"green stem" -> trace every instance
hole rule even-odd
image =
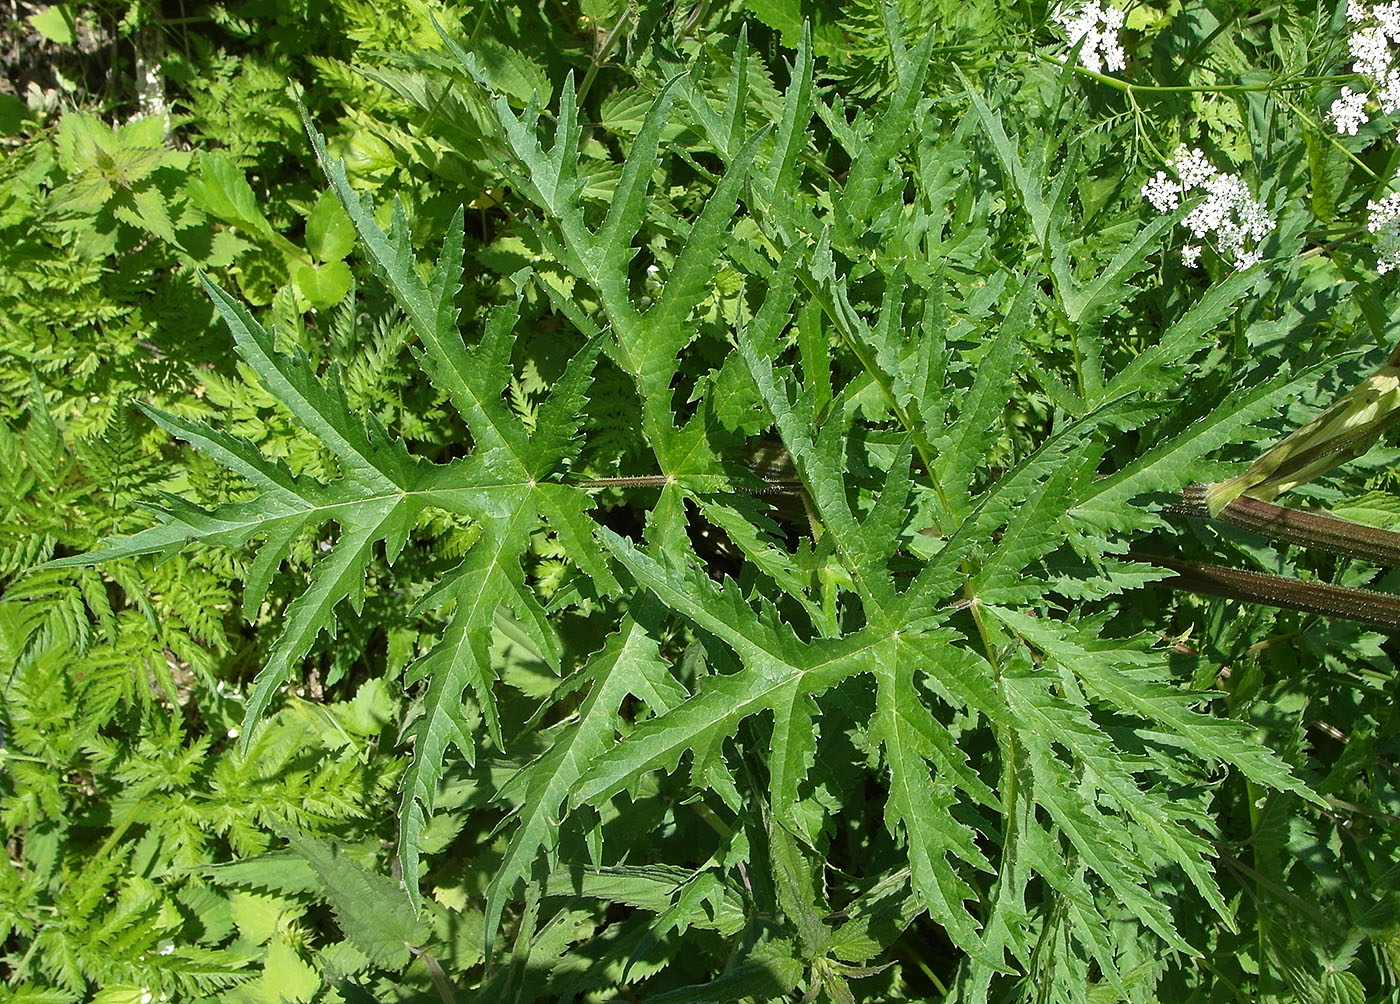
[[[1260,11],[1245,20],[1244,27],[1251,27],[1255,25],[1271,19],[1277,15],[1283,5],[1281,4],[1277,4]]]
[[[1240,7],[1232,7],[1229,12],[1206,37],[1197,42],[1184,58],[1181,63],[1181,69],[1186,69],[1194,65],[1196,59],[1205,48],[1210,44],[1233,23],[1240,13]]]
[[[1136,84],[1076,65],[1070,68],[1077,74],[1094,80],[1125,93],[1159,94],[1180,93],[1217,93],[1221,94],[1267,92],[1336,80],[1335,76],[1282,78],[1263,84],[1204,85],[1154,85]],[[1063,61],[1041,53],[1035,53],[1035,58],[1043,62],[1063,67]]]
[[[592,57],[588,68],[577,92],[576,103],[581,112],[586,97],[601,67],[607,60],[621,33],[622,27],[631,12],[624,6],[623,12],[604,38],[603,43]]]
[[[1378,183],[1381,179],[1368,165],[1343,145],[1332,133],[1325,129],[1307,112],[1283,96],[1279,96],[1278,100],[1318,134],[1326,138],[1332,145],[1343,153],[1351,162]]]
[[[457,1004],[451,982],[446,975],[441,964],[432,954],[420,949],[412,948],[411,952],[422,961],[429,975],[430,980],[444,1004]]]
[[[934,972],[921,955],[911,953],[911,957],[924,976],[932,982],[942,998],[946,999],[949,992],[947,988]]]

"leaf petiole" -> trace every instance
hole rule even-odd
[[[1329,514],[1297,510],[1245,496],[1234,499],[1212,518],[1205,500],[1206,485],[1194,484],[1186,488],[1183,501],[1163,509],[1166,513],[1206,519],[1211,518],[1252,531],[1272,540],[1356,558],[1386,567],[1400,567],[1400,533],[1352,522]]]

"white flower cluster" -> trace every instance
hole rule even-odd
[[[1381,275],[1400,267],[1400,193],[1392,193],[1379,200],[1368,201],[1368,231],[1376,236],[1377,270]]]
[[[1053,14],[1053,19],[1062,27],[1071,46],[1084,39],[1080,51],[1080,63],[1092,72],[1101,72],[1105,67],[1111,72],[1119,72],[1125,68],[1125,55],[1117,34],[1124,24],[1124,11],[1092,1],[1080,7],[1062,7]]]
[[[1365,111],[1368,95],[1363,92],[1353,92],[1349,86],[1343,86],[1339,97],[1331,103],[1329,114],[1339,134],[1353,136],[1357,135],[1360,126],[1370,120]]]
[[[1211,240],[1222,257],[1232,259],[1237,269],[1247,269],[1263,260],[1257,247],[1277,226],[1263,204],[1254,200],[1247,185],[1238,175],[1219,172],[1199,149],[1189,150],[1182,145],[1166,167],[1176,175],[1175,181],[1164,171],[1159,171],[1141,187],[1141,193],[1158,212],[1169,212],[1179,207],[1182,197],[1199,190],[1207,197],[1182,220],[1182,225],[1191,231],[1197,241]],[[1182,247],[1182,259],[1189,267],[1197,264],[1203,245],[1195,244]]]
[[[1332,103],[1329,115],[1339,134],[1356,135],[1360,125],[1369,121],[1365,106],[1373,99],[1384,115],[1400,112],[1400,28],[1400,1],[1372,4],[1349,0],[1346,15],[1353,28],[1348,44],[1353,61],[1352,72],[1367,78],[1373,88],[1373,93],[1355,92],[1343,86],[1340,96]],[[1368,202],[1367,230],[1375,236],[1378,274],[1400,269],[1400,192]]]
[[[1397,48],[1400,44],[1400,2],[1370,4],[1349,0],[1346,17],[1354,27],[1348,42],[1353,61],[1352,72],[1367,78],[1374,89],[1374,94],[1343,87],[1340,97],[1332,102],[1329,114],[1339,134],[1356,135],[1359,126],[1370,120],[1364,107],[1373,98],[1385,114],[1400,111],[1400,68],[1396,64]]]

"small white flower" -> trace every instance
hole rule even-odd
[[[147,988],[142,987],[139,1000],[141,1004],[152,1004],[155,998],[154,993]]]
[[[1400,109],[1400,70],[1391,68],[1379,82],[1379,87],[1376,94],[1377,102],[1385,114],[1392,114]]]
[[[1396,46],[1400,44],[1400,1],[1369,5],[1352,0],[1347,7],[1347,18],[1355,26],[1347,42],[1353,59],[1352,72],[1366,77],[1374,87],[1372,96],[1385,114],[1400,112],[1400,68],[1396,64]],[[1350,121],[1365,122],[1364,118],[1356,119],[1360,106],[1353,103],[1351,119],[1338,114],[1335,102],[1332,115],[1339,132],[1354,135],[1348,128]]]
[[[239,737],[241,731],[236,727],[230,727],[227,731],[227,737],[230,739],[235,739]]]
[[[1248,188],[1238,176],[1231,174],[1217,174],[1202,185],[1208,196],[1206,200],[1190,212],[1183,221],[1183,225],[1189,228],[1199,240],[1213,231],[1225,231],[1233,225],[1231,215],[1245,202],[1249,201]]]
[[[1141,195],[1159,212],[1169,212],[1175,210],[1179,205],[1181,185],[1170,179],[1166,172],[1158,170],[1153,178],[1144,183],[1141,189]]]
[[[175,944],[173,940],[169,939],[164,939],[158,942],[157,948],[158,954],[163,956],[173,954],[175,950]]]
[[[1368,231],[1376,236],[1377,270],[1380,275],[1400,267],[1400,193],[1392,193],[1379,200],[1368,201]]]
[[[1350,87],[1343,86],[1339,97],[1331,103],[1329,114],[1339,134],[1355,136],[1360,126],[1370,120],[1364,111],[1368,95],[1363,92],[1353,92]]]
[[[1379,200],[1368,200],[1368,231],[1374,234],[1388,228],[1400,227],[1400,193],[1392,193]]]
[[[1378,27],[1371,27],[1354,32],[1348,42],[1353,60],[1353,72],[1378,80],[1384,77],[1392,62],[1393,58],[1384,31]]]
[[[1105,65],[1108,70],[1115,73],[1123,71],[1126,65],[1125,53],[1116,38],[1101,37]]]
[[[1097,0],[1091,0],[1080,7],[1063,7],[1053,14],[1053,19],[1063,28],[1068,43],[1073,46],[1082,40],[1080,51],[1080,64],[1093,72],[1101,72],[1105,67],[1111,72],[1119,72],[1125,68],[1126,56],[1117,35],[1124,25],[1124,12],[1111,6],[1104,6]]]
[[[1377,273],[1383,275],[1400,267],[1400,230],[1389,230],[1379,235],[1376,242],[1377,258]]]
[[[1213,176],[1217,173],[1217,169],[1209,163],[1199,148],[1189,150],[1183,145],[1178,148],[1175,158],[1166,165],[1176,172],[1185,190],[1190,191],[1203,186]]]
[[[1188,149],[1182,146],[1167,166],[1176,173],[1179,183],[1173,187],[1166,172],[1160,171],[1141,188],[1142,195],[1161,213],[1178,207],[1180,193],[1203,192],[1206,197],[1180,221],[1197,242],[1211,241],[1221,256],[1233,260],[1238,268],[1245,269],[1263,261],[1258,246],[1277,226],[1264,204],[1254,200],[1247,184],[1237,175],[1219,172],[1199,149]],[[1189,267],[1197,266],[1203,247],[1202,243],[1191,243],[1181,249],[1182,262]]]
[[[1371,15],[1379,22],[1381,30],[1392,42],[1400,42],[1400,3],[1392,2],[1374,5],[1371,9]]]

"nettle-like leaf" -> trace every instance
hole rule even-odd
[[[694,928],[731,937],[725,974],[703,987],[667,986],[657,1000],[721,1000],[802,991],[839,1000],[924,915],[958,948],[964,999],[985,1000],[1017,979],[1057,1000],[1081,1000],[1091,978],[1128,1001],[1156,993],[1108,929],[1129,915],[1140,955],[1199,950],[1178,914],[1183,897],[1231,924],[1231,908],[1213,876],[1215,771],[1228,766],[1250,790],[1315,798],[1246,725],[1179,680],[1158,635],[1118,627],[1102,600],[1153,577],[1122,560],[1127,536],[1161,526],[1145,502],[1213,473],[1212,452],[1254,434],[1316,369],[1240,367],[1210,405],[1167,400],[1251,285],[1231,279],[1164,324],[1165,336],[1139,355],[1076,351],[1064,380],[1030,350],[1064,332],[1091,342],[1130,295],[1165,224],[1123,222],[1084,265],[1067,187],[1026,159],[984,99],[938,136],[919,127],[939,110],[924,92],[930,42],[909,48],[890,8],[891,94],[851,119],[837,98],[817,98],[807,32],[781,95],[767,91],[776,129],[752,129],[750,92],[764,79],[742,36],[725,56],[723,82],[704,78],[705,62],[659,82],[605,201],[588,195],[577,90],[566,79],[550,126],[534,95],[518,111],[470,54],[442,33],[463,82],[481,90],[501,171],[525,203],[542,276],[513,275],[515,293],[466,341],[456,305],[465,249],[459,209],[435,263],[417,259],[403,206],[393,206],[387,229],[313,130],[310,141],[372,264],[416,336],[420,366],[468,427],[471,449],[450,463],[429,463],[375,422],[351,414],[334,368],[319,375],[301,353],[284,354],[243,306],[210,284],[210,293],[260,382],[337,461],[338,478],[298,477],[242,440],[192,420],[149,409],[153,420],[250,482],[257,498],[209,509],[168,497],[153,527],[57,565],[176,550],[193,540],[261,549],[246,578],[247,610],[256,612],[295,538],[335,523],[303,593],[288,604],[249,703],[244,742],[323,630],[363,602],[367,566],[396,558],[430,509],[469,519],[476,537],[458,565],[429,585],[414,613],[437,613],[444,627],[404,678],[423,692],[406,732],[414,757],[401,782],[399,853],[410,900],[417,904],[426,828],[452,751],[474,763],[480,726],[498,753],[518,737],[530,755],[493,765],[509,777],[482,797],[501,809],[504,852],[485,885],[486,954],[503,924],[514,933],[510,960],[486,980],[501,999],[543,982],[596,919],[592,898],[651,912],[564,984],[613,987],[656,967],[647,950]],[[640,539],[593,517],[591,495],[569,479],[593,368],[601,354],[633,385],[637,426],[655,462],[621,487],[661,488]],[[528,424],[506,400],[527,282],[585,337]],[[521,562],[542,525],[592,583],[593,652],[566,647]],[[502,618],[561,679],[520,722],[498,707],[492,631]],[[422,933],[402,910],[381,939],[360,915],[374,891],[323,848],[301,843],[323,881],[361,884],[337,909],[361,948],[397,964]],[[753,430],[771,431],[786,474],[766,483],[744,465]],[[691,540],[719,530],[743,561],[736,578]],[[668,842],[692,805],[716,834],[709,844]],[[738,495],[790,488],[800,515],[766,512]],[[811,127],[815,114],[852,165],[834,175]],[[680,164],[704,193],[686,200],[656,182]],[[642,248],[665,266],[642,298],[632,267]],[[677,123],[707,144],[702,158],[662,142]],[[841,814],[859,796],[879,803],[863,830]],[[1038,414],[1009,414],[1036,387]]]
[[[671,401],[671,384],[679,369],[678,356],[697,335],[690,316],[724,261],[739,196],[757,152],[758,135],[737,150],[697,218],[686,227],[685,238],[659,295],[647,310],[639,309],[631,294],[628,268],[636,253],[633,245],[649,206],[648,189],[661,158],[660,139],[682,79],[674,77],[664,85],[636,136],[601,224],[594,230],[586,221],[578,169],[580,130],[572,77],[565,82],[551,146],[546,152],[535,132],[541,111],[534,100],[518,115],[502,95],[491,95],[490,106],[500,125],[511,160],[504,167],[549,223],[536,228],[541,240],[562,265],[591,288],[611,336],[609,356],[634,379],[642,402],[641,429],[656,455],[661,475],[702,485],[720,474],[720,465],[709,442],[701,415],[677,429]],[[491,82],[476,60],[444,33],[443,37],[467,77],[489,91]],[[577,306],[564,304],[552,285],[543,287],[562,311],[589,333],[598,326],[578,316]]]
[[[288,829],[284,834],[295,851],[310,864],[323,894],[331,905],[340,926],[350,941],[378,965],[399,969],[408,964],[410,952],[426,938],[425,927],[417,918],[402,889],[385,877],[348,858],[340,847]]]
[[[250,693],[243,733],[245,748],[277,691],[291,680],[322,630],[334,635],[338,607],[344,602],[357,613],[363,603],[366,569],[378,554],[392,563],[427,510],[439,510],[471,520],[480,535],[462,562],[444,575],[418,604],[417,612],[443,610],[448,623],[437,644],[408,670],[407,682],[428,681],[421,712],[409,728],[415,758],[404,779],[400,851],[410,891],[416,898],[421,834],[450,748],[475,756],[466,702],[478,709],[498,747],[502,742],[487,641],[499,609],[508,608],[547,663],[559,666],[559,642],[520,565],[542,521],[559,535],[605,593],[616,585],[592,539],[589,495],[552,479],[577,445],[575,436],[597,347],[588,346],[574,356],[541,410],[549,418],[531,434],[502,398],[511,375],[510,353],[520,309],[519,297],[494,311],[479,344],[469,348],[461,336],[454,299],[462,272],[462,211],[455,219],[430,281],[419,277],[401,209],[385,234],[366,204],[350,190],[342,163],[330,160],[318,135],[313,143],[363,242],[424,347],[420,358],[430,378],[445,391],[471,432],[475,448],[469,455],[444,464],[429,464],[374,421],[352,415],[334,368],[317,375],[303,353],[279,354],[272,338],[242,304],[206,280],[205,286],[234,336],[237,349],[268,391],[336,458],[342,476],[327,483],[292,474],[282,463],[262,457],[252,443],[195,421],[147,407],[151,419],[247,480],[260,493],[255,499],[206,510],[181,498],[166,497],[155,527],[50,564],[60,567],[147,553],[168,554],[195,540],[235,547],[262,539],[245,583],[244,613],[255,616],[276,570],[299,535],[333,522],[339,530],[312,568],[308,588],[281,612],[282,626]]]
[[[1181,869],[1210,908],[1229,914],[1208,868],[1210,826],[1199,797],[1183,795],[1217,763],[1229,763],[1255,783],[1308,796],[1280,758],[1254,743],[1245,725],[1201,711],[1199,696],[1173,683],[1165,652],[1148,638],[1099,639],[1100,618],[1077,630],[1063,620],[1042,562],[1063,548],[1106,562],[1122,547],[1109,534],[1155,525],[1133,501],[1187,483],[1210,451],[1250,431],[1307,372],[1282,375],[1235,397],[1103,480],[1096,478],[1108,433],[1142,422],[1141,397],[1163,390],[1163,352],[1116,378],[1091,367],[1073,413],[998,476],[984,469],[1042,302],[1037,277],[998,275],[988,294],[957,303],[962,340],[980,342],[976,356],[956,363],[935,324],[952,297],[935,287],[942,261],[890,262],[842,275],[834,248],[855,243],[854,222],[868,228],[861,241],[919,248],[904,236],[948,224],[940,205],[908,202],[905,183],[884,185],[868,160],[884,164],[911,146],[918,76],[912,60],[888,117],[852,126],[833,112],[826,121],[861,164],[828,200],[834,220],[804,214],[798,192],[774,190],[774,181],[793,183],[790,151],[778,147],[768,168],[738,147],[718,112],[700,110],[699,125],[728,156],[728,171],[688,237],[711,242],[710,214],[732,212],[735,172],[755,175],[750,211],[778,260],[736,246],[732,259],[751,283],[756,310],[736,331],[737,350],[799,478],[828,575],[784,617],[772,599],[704,575],[689,544],[653,555],[608,529],[600,537],[634,582],[688,624],[730,671],[705,676],[684,701],[669,700],[611,748],[593,747],[585,770],[569,761],[570,803],[600,809],[655,770],[673,771],[688,756],[690,785],[739,807],[732,747],[754,720],[764,721],[763,790],[775,849],[790,831],[819,863],[830,839],[806,814],[831,743],[822,728],[851,690],[873,686],[873,714],[864,729],[888,788],[885,822],[904,850],[917,902],[968,956],[968,984],[984,995],[997,972],[1034,971],[1038,928],[1059,928],[1121,994],[1134,993],[1104,930],[1103,896],[1122,903],[1167,947],[1192,950],[1152,883],[1162,869]],[[645,179],[657,169],[657,136],[675,82],[663,89],[639,135],[601,229],[588,228],[572,162],[577,139],[568,88],[550,152],[535,140],[533,106],[518,116],[499,98],[494,104],[525,191],[542,215],[538,232],[570,272],[590,285],[613,333],[615,357],[636,381],[647,437],[671,486],[713,513],[702,470],[676,466],[701,454],[690,431],[672,426],[672,381],[690,338],[675,328],[693,297],[643,313],[621,298],[631,233],[645,215]],[[1090,329],[1121,300],[1162,224],[1133,232],[1088,284],[1068,274],[1066,243],[1046,203],[1032,206],[1062,317]],[[814,294],[822,310],[799,340],[800,367],[782,363],[798,287]],[[775,537],[757,524],[746,534],[730,508],[731,537],[760,568],[780,562]],[[815,967],[831,942],[801,919],[830,911],[818,898],[786,914]],[[1193,352],[1208,323],[1196,312],[1172,328],[1171,350]],[[566,784],[548,755],[528,771],[553,806]],[[935,514],[940,544],[920,543],[913,512]],[[1242,290],[1237,283],[1205,308],[1217,319]],[[806,110],[805,82],[798,80],[788,107]],[[947,167],[954,175],[967,160],[949,147]],[[1033,878],[1053,894],[1031,903]],[[1136,723],[1132,747],[1122,747],[1124,723]],[[965,750],[973,736],[985,755],[975,761]],[[725,249],[704,243],[707,262]],[[846,382],[831,377],[832,352]],[[893,441],[874,422],[895,426]]]

